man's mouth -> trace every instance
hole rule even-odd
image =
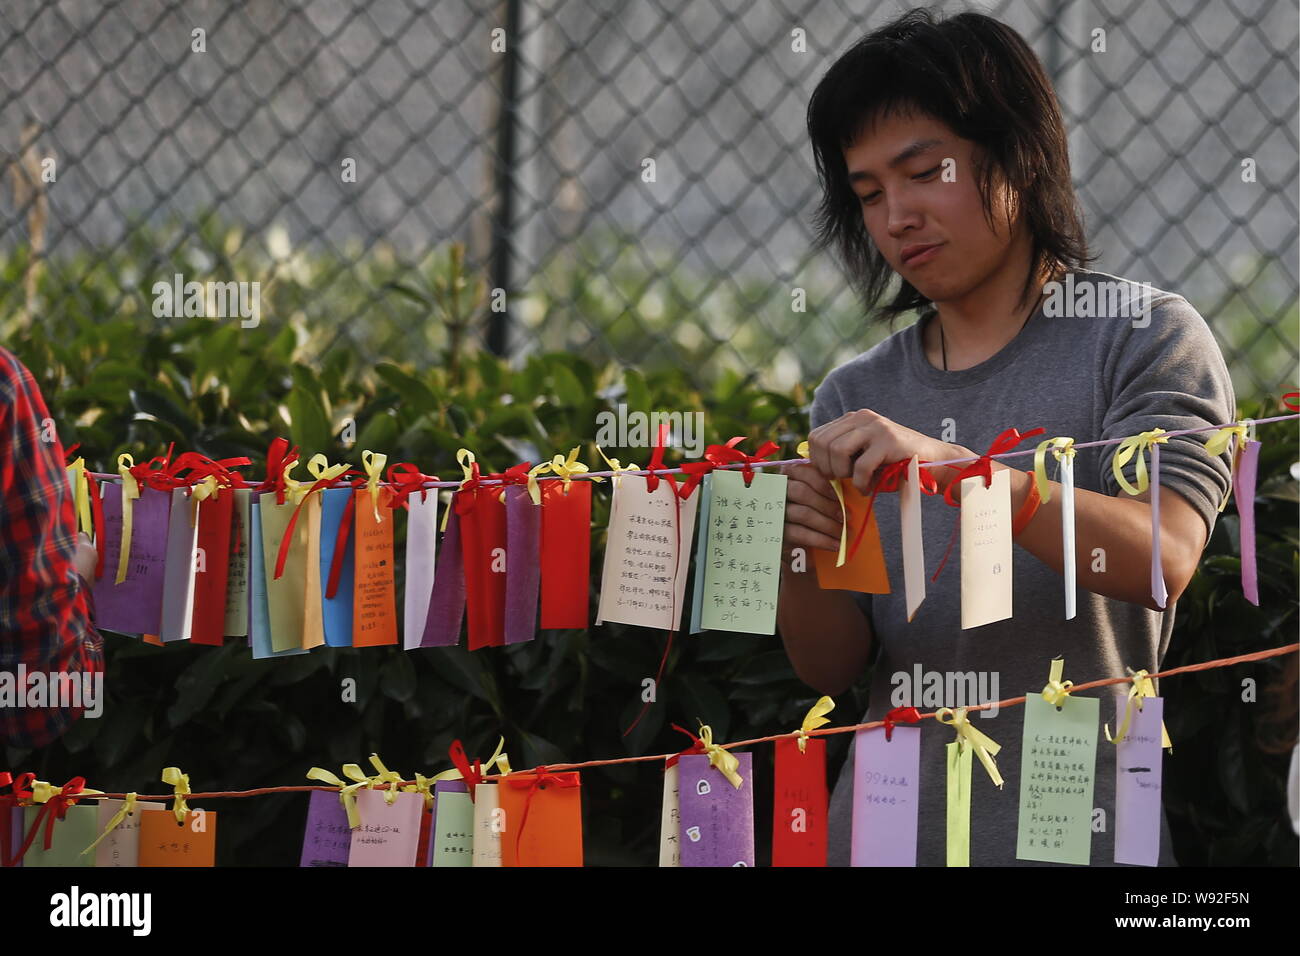
[[[918,265],[932,259],[938,252],[941,248],[943,244],[930,244],[918,247],[905,253],[902,261],[905,266]]]

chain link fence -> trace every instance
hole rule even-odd
[[[704,385],[729,368],[774,389],[813,383],[887,334],[865,319],[832,262],[809,251],[817,187],[803,117],[817,78],[852,40],[901,12],[902,5],[795,0],[620,3],[615,0],[366,0],[206,2],[12,0],[0,7],[0,124],[7,177],[0,213],[0,336],[19,339],[26,323],[57,316],[130,318],[140,328],[170,320],[154,284],[259,282],[258,315],[240,315],[249,335],[273,335],[290,324],[305,362],[345,347],[372,361],[439,362],[453,335],[513,359],[553,348],[638,366],[675,365]],[[1185,294],[1216,331],[1241,397],[1275,391],[1297,379],[1298,11],[1266,2],[1014,1],[971,5],[1015,26],[1049,66],[1065,113],[1076,185],[1100,269]],[[447,298],[452,243],[483,284],[462,325]],[[806,290],[807,312],[792,310],[792,288]]]

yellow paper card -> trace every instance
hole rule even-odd
[[[822,589],[847,590],[873,594],[887,594],[891,591],[875,513],[882,500],[878,493],[872,507],[867,526],[854,551],[854,544],[867,512],[869,498],[860,494],[849,479],[840,479],[848,518],[847,523],[848,534],[845,565],[836,568],[838,553],[817,548],[812,551],[818,582]]]
[[[277,505],[274,491],[261,494],[259,510],[262,524],[262,540],[271,642],[273,652],[303,647],[309,523],[300,516],[294,527],[294,537],[289,548],[281,578],[274,577],[279,548],[294,507],[288,495],[283,505]]]
[[[321,561],[308,559],[305,563],[304,614],[303,647],[308,649],[323,645],[324,639],[322,601]],[[308,526],[306,555],[320,555],[321,516],[322,512],[322,496],[319,491],[310,494],[304,504],[298,522],[306,521]]]
[[[961,628],[968,629],[1012,617],[1012,546],[1010,502],[1010,470],[1005,469],[993,472],[991,486],[985,489],[983,476],[964,478],[961,484],[960,531],[961,583]]]

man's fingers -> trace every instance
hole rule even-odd
[[[820,511],[805,505],[795,503],[787,504],[786,515],[787,526],[798,526],[838,539],[841,533],[841,525],[838,519],[829,516]]]

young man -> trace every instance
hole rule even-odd
[[[102,639],[94,627],[89,580],[97,557],[84,535],[78,540],[73,502],[60,441],[46,426],[50,416],[31,372],[8,351],[0,347],[0,670],[12,687],[23,664],[26,674],[68,674],[77,679],[103,671]],[[5,745],[22,750],[44,746],[63,734],[85,708],[56,706],[26,707],[0,698],[0,754]],[[16,689],[26,703],[25,687]]]
[[[849,477],[866,494],[877,467],[913,456],[938,461],[982,455],[1005,428],[1046,430],[1017,449],[1063,435],[1081,443],[1232,421],[1236,405],[1228,372],[1212,333],[1196,310],[1176,294],[1153,290],[1147,311],[1139,316],[1141,286],[1084,268],[1090,258],[1070,177],[1067,141],[1055,96],[1040,63],[1018,33],[987,17],[969,12],[939,22],[920,9],[863,38],[832,66],[813,93],[807,118],[824,195],[818,218],[820,247],[834,247],[867,308],[891,317],[918,309],[922,319],[830,373],[814,393],[809,465],[791,466],[778,630],[800,678],[822,693],[840,694],[873,666],[867,721],[903,704],[933,710],[919,699],[897,700],[916,671],[972,674],[999,699],[1041,692],[1053,657],[1065,657],[1065,678],[1077,682],[1126,674],[1125,667],[1157,671],[1169,645],[1176,601],[1192,577],[1228,486],[1229,459],[1206,454],[1207,433],[1173,438],[1160,446],[1161,547],[1168,608],[1158,611],[1150,595],[1151,490],[1134,498],[1120,488],[1110,470],[1116,445],[1079,450],[1074,460],[1078,616],[1065,620],[1062,589],[1061,489],[1058,483],[1015,538],[1013,618],[967,630],[960,628],[960,559],[955,549],[937,582],[930,579],[945,554],[957,513],[939,495],[922,497],[927,597],[909,624],[905,613],[897,495],[878,495],[875,510],[893,591],[885,596],[819,589],[814,570],[791,572],[793,548],[838,550],[841,514],[829,480]],[[1002,746],[995,760],[1007,786],[999,792],[977,762],[972,770],[971,865],[1018,865],[1016,846],[1023,707],[1008,707],[973,723]],[[918,864],[945,865],[945,746],[955,734],[928,720],[922,726]],[[1115,758],[1100,729],[1093,806],[1104,810],[1092,839],[1092,864],[1113,865]],[[851,754],[834,790],[830,813],[830,865],[849,864],[853,765]],[[1103,293],[1100,313],[1067,305],[1061,316],[1047,294],[1069,273],[1075,288]],[[994,472],[1010,469],[1011,515],[1020,515],[1031,492],[1032,458],[993,463]],[[1166,822],[1162,819],[1161,865],[1175,865]],[[1112,695],[1101,696],[1101,721],[1116,725]],[[931,470],[943,490],[959,466]],[[900,290],[882,307],[885,286],[897,275]],[[1114,310],[1117,288],[1131,311]]]

